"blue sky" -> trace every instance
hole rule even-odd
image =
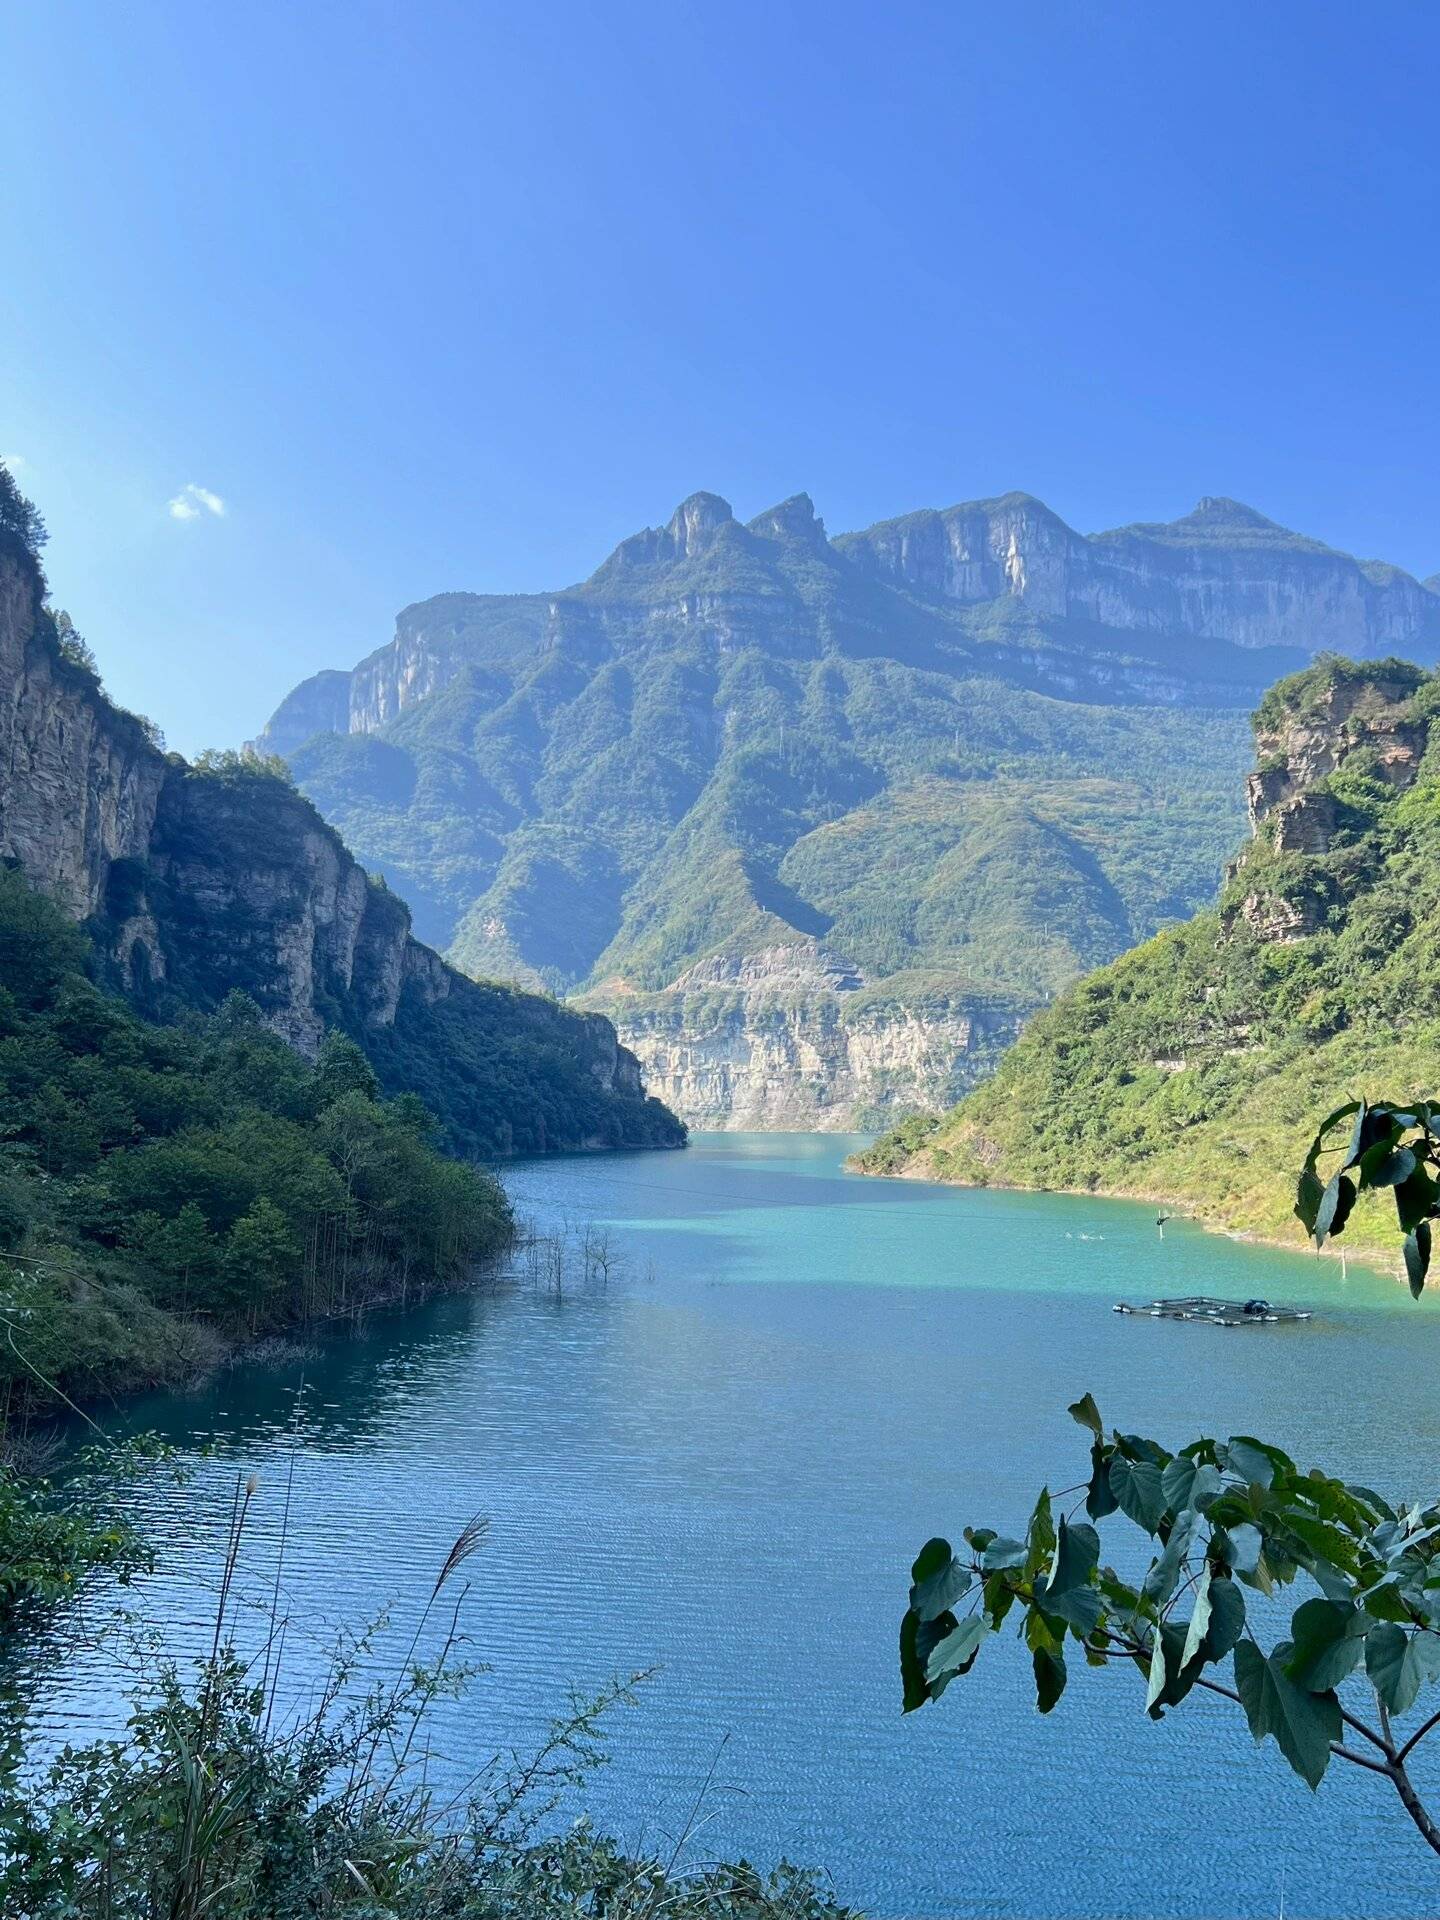
[[[1026,487],[1083,529],[1183,513],[1201,493],[1229,493],[1334,544],[1428,573],[1440,567],[1437,7],[1393,4],[910,4],[448,4],[10,0],[0,132],[0,444],[51,521],[50,575],[120,699],[154,716],[183,751],[246,737],[297,679],[383,644],[400,606],[440,589],[531,590],[583,578],[617,540],[706,486],[747,514],[804,487],[834,532],[916,507]]]

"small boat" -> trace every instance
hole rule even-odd
[[[1201,1321],[1209,1324],[1228,1327],[1308,1321],[1313,1316],[1310,1310],[1275,1305],[1260,1297],[1237,1301],[1208,1296],[1185,1296],[1155,1300],[1147,1304],[1116,1303],[1113,1310],[1119,1314],[1179,1320]]]

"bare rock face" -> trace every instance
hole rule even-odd
[[[1078,534],[1042,503],[1023,493],[936,511],[930,509],[839,538],[838,550],[868,570],[962,602],[1020,599],[1036,614],[1095,622],[1111,628],[1170,633],[1225,640],[1243,647],[1294,647],[1312,651],[1318,643],[1359,658],[1372,658],[1433,640],[1440,631],[1440,603],[1433,589],[1395,567],[1361,561],[1287,531],[1241,503],[1220,497],[1204,497],[1191,515],[1169,524],[1142,524],[1090,536]]]
[[[1287,945],[1302,940],[1317,931],[1320,925],[1318,907],[1312,902],[1291,900],[1268,894],[1247,894],[1240,904],[1239,913],[1244,922],[1258,938],[1268,944]]]
[[[111,868],[118,861],[144,858],[148,848],[167,765],[139,721],[96,699],[93,679],[42,643],[36,631],[33,585],[26,568],[0,554],[0,856],[39,879],[77,920],[102,912]]]
[[[1425,726],[1414,718],[1409,705],[1416,681],[1379,673],[1361,679],[1337,677],[1305,703],[1304,711],[1284,709],[1272,720],[1261,719],[1256,729],[1258,769],[1247,778],[1247,796],[1252,832],[1257,832],[1264,821],[1363,751],[1376,776],[1400,790],[1410,785],[1416,777],[1426,738]]]
[[[1246,780],[1252,843],[1229,868],[1222,922],[1229,931],[1239,921],[1266,943],[1290,945],[1321,929],[1332,887],[1322,862],[1337,844],[1346,811],[1330,780],[1348,766],[1399,791],[1417,779],[1429,730],[1413,699],[1425,675],[1404,662],[1384,662],[1372,669],[1338,661],[1329,669],[1322,662],[1269,692],[1254,720],[1258,767]],[[1292,856],[1277,867],[1269,856]]]
[[[748,953],[714,955],[692,967],[667,991],[606,1002],[622,1041],[637,1057],[648,1088],[692,1127],[707,1130],[792,1130],[847,1131],[881,1125],[919,1109],[940,1113],[991,1071],[1001,1051],[1017,1037],[1026,1010],[976,996],[968,1002],[950,995],[916,996],[914,1003],[868,994],[859,971],[816,941],[802,941]]]
[[[300,683],[286,698],[272,716],[265,730],[264,751],[286,755],[319,732],[348,732],[350,723],[351,672],[338,670],[325,670]]]

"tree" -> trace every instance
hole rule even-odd
[[[225,1267],[235,1302],[248,1309],[252,1327],[258,1325],[282,1294],[301,1261],[302,1249],[283,1212],[267,1197],[261,1196],[231,1229],[225,1251]]]
[[[1415,1299],[1423,1291],[1432,1251],[1432,1223],[1440,1214],[1440,1104],[1421,1101],[1404,1106],[1383,1100],[1371,1104],[1359,1098],[1331,1112],[1317,1131],[1298,1181],[1295,1213],[1320,1248],[1328,1237],[1340,1237],[1361,1192],[1387,1189],[1393,1193],[1409,1286]],[[1323,1157],[1339,1150],[1344,1156],[1327,1181],[1320,1178],[1319,1165]]]
[[[321,1047],[316,1067],[317,1100],[322,1110],[347,1095],[358,1094],[371,1103],[379,1098],[379,1082],[362,1049],[345,1034],[332,1031],[326,1035]]]
[[[1079,1651],[1090,1668],[1136,1673],[1145,1684],[1144,1709],[1157,1720],[1199,1687],[1239,1705],[1257,1742],[1272,1737],[1293,1769],[1316,1789],[1334,1758],[1387,1779],[1427,1845],[1440,1854],[1440,1827],[1422,1802],[1410,1771],[1411,1755],[1440,1722],[1436,1711],[1407,1733],[1395,1727],[1440,1673],[1440,1504],[1392,1507],[1376,1492],[1298,1467],[1282,1450],[1248,1436],[1194,1440],[1173,1454],[1149,1438],[1106,1430],[1088,1393],[1068,1409],[1091,1436],[1090,1474],[1067,1512],[1042,1490],[1022,1539],[966,1526],[963,1552],[932,1538],[917,1556],[899,1641],[904,1710],[920,1708],[973,1669],[983,1648],[1013,1612],[1032,1658],[1038,1710],[1050,1713],[1067,1687],[1066,1653]],[[1135,1586],[1101,1563],[1098,1521],[1118,1513],[1151,1541],[1150,1566]],[[1247,1609],[1246,1590],[1270,1595],[1303,1573],[1316,1590],[1293,1610],[1288,1634],[1266,1649]],[[1364,1718],[1337,1691],[1352,1676],[1368,1685],[1373,1705]]]
[[[99,669],[94,653],[77,628],[68,612],[59,609],[53,616],[53,628],[59,653],[66,662],[99,684]]]
[[[0,533],[8,534],[17,540],[31,560],[38,563],[39,551],[47,541],[48,533],[39,510],[20,490],[8,467],[0,461]]]

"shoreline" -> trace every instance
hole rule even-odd
[[[881,1180],[910,1180],[969,1190],[1058,1195],[1085,1199],[1128,1201],[1172,1208],[1174,1216],[1197,1226],[1206,1233],[1273,1250],[1354,1264],[1405,1285],[1405,1270],[1398,1256],[1387,1261],[1381,1252],[1363,1243],[1339,1246],[1332,1240],[1319,1250],[1306,1238],[1300,1243],[1254,1228],[1226,1224],[1197,1211],[1192,1200],[1152,1188],[1081,1188],[1062,1186],[1029,1186],[1014,1182],[947,1179],[928,1171],[909,1168],[886,1172],[863,1167],[852,1158],[845,1163],[845,1170],[860,1177]]]

